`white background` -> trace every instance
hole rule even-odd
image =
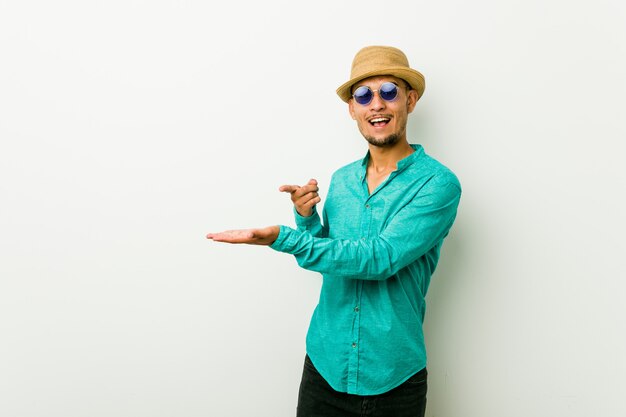
[[[334,89],[346,80],[356,50],[373,43],[403,48],[413,66],[425,74],[427,88],[409,123],[409,138],[456,172],[464,188],[460,210],[429,292],[426,325],[430,379],[428,417],[624,416],[626,286],[624,199],[625,190],[626,5],[620,0],[410,1],[224,2],[216,6],[206,1],[0,1],[0,415],[9,417],[146,416],[294,416],[304,351],[304,335],[319,292],[320,276],[298,268],[293,258],[266,248],[222,245],[204,240],[205,233],[224,229],[293,223],[289,197],[277,191],[278,186],[318,178],[324,196],[333,170],[363,156],[366,146]]]

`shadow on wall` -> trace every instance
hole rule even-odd
[[[471,279],[468,275],[469,258],[469,250],[474,240],[472,236],[477,232],[471,227],[474,223],[470,218],[470,211],[464,207],[462,196],[456,221],[444,242],[438,267],[433,275],[430,287],[427,296],[427,313],[424,328],[427,335],[426,339],[427,343],[436,347],[440,342],[445,344],[447,337],[446,333],[450,327],[447,323],[458,320],[453,317],[461,313],[459,309],[459,302],[467,296],[466,292],[467,284]]]
[[[420,102],[408,118],[407,125],[407,138],[410,143],[423,145],[428,154],[429,148],[428,144],[437,142],[437,134],[433,130],[434,126],[432,121],[433,119],[430,114],[430,107],[426,106],[420,106]]]
[[[443,245],[439,264],[432,278],[431,284],[426,299],[427,305],[424,329],[428,360],[429,382],[427,416],[444,415],[447,410],[450,393],[448,385],[449,381],[449,373],[456,369],[455,362],[461,356],[458,334],[455,334],[462,311],[459,307],[459,301],[465,297],[468,277],[466,273],[469,249],[471,244],[471,223],[461,204],[455,223]]]

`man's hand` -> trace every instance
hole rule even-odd
[[[211,233],[207,234],[206,238],[218,242],[222,242],[236,244],[271,245],[278,237],[280,229],[279,226],[269,226],[269,227],[257,229],[232,230],[216,233]]]
[[[317,185],[318,184],[315,179],[311,179],[305,186],[291,185],[284,185],[279,188],[279,191],[289,193],[291,194],[291,199],[298,213],[304,217],[308,217],[312,215],[313,209],[314,206],[321,201],[321,199],[318,194],[319,189]]]

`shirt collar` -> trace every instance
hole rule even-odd
[[[413,164],[423,153],[424,151],[422,146],[418,144],[410,144],[414,151],[413,153],[408,156],[397,162],[397,168],[395,172],[398,172],[402,171]],[[363,159],[362,158],[361,165],[366,169],[370,156],[369,149]]]

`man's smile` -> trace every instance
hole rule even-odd
[[[387,125],[391,119],[391,117],[387,115],[374,115],[376,116],[372,116],[367,120],[372,126],[377,127],[383,127]]]

